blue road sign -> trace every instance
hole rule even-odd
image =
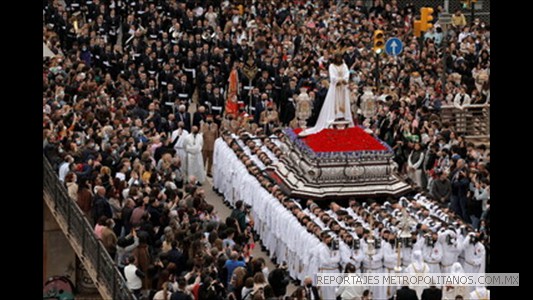
[[[403,48],[403,44],[400,39],[399,39],[395,37],[388,39],[385,45],[385,50],[388,55],[396,56],[400,54],[402,52]]]

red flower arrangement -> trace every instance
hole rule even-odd
[[[388,149],[376,139],[367,133],[360,127],[356,126],[342,130],[330,129],[325,129],[318,133],[307,136],[300,139],[315,152],[346,152],[368,150],[373,150],[378,151]],[[303,130],[300,128],[296,128],[293,133],[297,134]]]

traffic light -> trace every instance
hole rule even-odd
[[[421,10],[421,25],[420,27],[421,31],[426,31],[433,27],[433,24],[429,23],[433,20],[432,12],[433,14],[433,8],[426,7],[422,7]]]
[[[381,30],[375,30],[373,35],[374,43],[373,49],[376,54],[380,54],[384,51],[385,43],[384,36],[384,32]]]
[[[419,20],[414,20],[413,25],[413,32],[416,37],[420,37],[421,35],[421,21]]]

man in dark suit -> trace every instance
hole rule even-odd
[[[182,104],[182,105],[179,106],[179,109],[175,116],[176,118],[176,122],[180,123],[179,122],[181,121],[184,122],[184,127],[189,133],[191,129],[191,116],[189,112],[186,112],[186,106]]]
[[[254,114],[254,122],[258,124],[259,124],[260,116],[263,111],[265,111],[267,103],[268,103],[268,95],[264,93],[260,95],[260,99],[256,102]],[[254,93],[255,91],[257,89],[254,89]]]
[[[285,295],[287,291],[287,286],[290,281],[287,270],[285,265],[280,265],[269,273],[268,278],[269,285],[271,286],[274,293],[275,297],[280,297]]]
[[[396,291],[396,300],[419,300],[415,290],[411,289],[407,286],[403,286],[403,287]]]
[[[199,106],[197,111],[193,114],[193,126],[197,126],[200,127],[202,121],[205,122],[207,116],[205,106],[201,105],[202,106]]]
[[[316,300],[321,299],[319,295],[317,287],[312,285],[312,278],[308,276],[304,279],[303,286],[305,290],[306,298],[308,300]]]
[[[428,288],[424,289],[421,296],[421,300],[441,300],[442,298],[442,290],[437,288],[436,286],[431,286]]]

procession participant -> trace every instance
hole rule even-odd
[[[204,162],[206,165],[207,172],[207,176],[212,177],[213,154],[215,141],[218,137],[219,130],[217,124],[213,122],[213,116],[209,114],[206,118],[206,122],[202,123],[200,131],[202,134],[204,142],[202,150],[202,155]]]
[[[197,126],[193,126],[191,133],[187,135],[184,141],[184,149],[187,154],[186,160],[187,158],[187,175],[190,176],[192,175],[196,177],[199,183],[202,184],[205,180],[205,171],[204,164],[201,151],[203,146],[203,138]]]
[[[412,256],[412,263],[406,268],[404,273],[412,274],[418,276],[422,276],[430,273],[430,270],[429,265],[423,262],[422,252],[419,250],[414,250]],[[414,287],[409,287],[416,291],[419,298],[420,298],[423,291],[427,286],[412,286]]]
[[[485,247],[480,239],[480,233],[470,232],[467,236],[463,242],[464,256],[464,262],[463,266],[466,273],[485,273],[485,262],[486,258],[485,254]]]
[[[429,268],[429,273],[441,273],[440,265],[443,255],[443,248],[442,244],[438,242],[438,236],[437,232],[433,232],[426,235],[424,243],[422,247],[422,252],[424,261],[428,264]]]
[[[314,258],[316,263],[318,267],[318,273],[340,273],[340,268],[341,256],[340,254],[338,241],[332,232],[322,232],[320,235],[322,242],[316,246],[316,254]],[[321,289],[321,297],[324,299],[335,299],[335,286],[322,286]]]
[[[443,254],[441,262],[441,273],[451,273],[453,264],[458,261],[458,257],[460,253],[461,253],[463,249],[463,245],[457,240],[457,235],[453,229],[448,229],[439,236],[439,241],[442,245]]]

